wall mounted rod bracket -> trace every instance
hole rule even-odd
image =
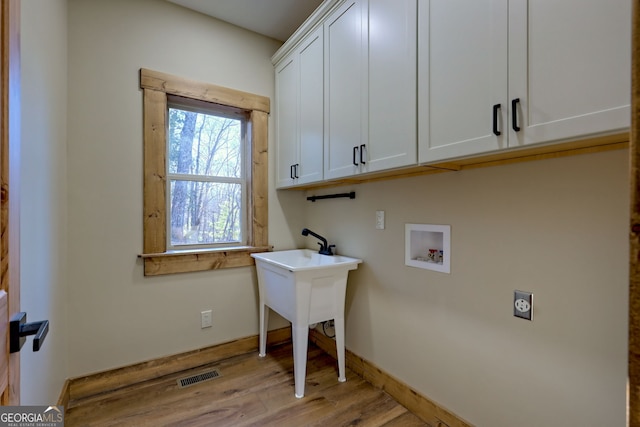
[[[312,196],[306,198],[314,203],[316,200],[327,199],[340,198],[344,198],[355,199],[355,193],[353,190],[352,192],[347,193],[329,194],[331,195]]]

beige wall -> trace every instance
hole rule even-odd
[[[339,253],[364,258],[364,264],[350,276],[346,312],[346,347],[478,426],[625,426],[628,277],[628,159],[626,151],[611,152],[339,188],[335,191],[355,189],[358,198],[317,202],[307,207],[307,226],[336,244]],[[404,266],[404,223],[451,224],[451,275]],[[529,322],[512,317],[513,289],[534,292],[534,322]],[[386,210],[386,230],[375,230],[375,210]]]
[[[624,425],[626,372],[627,258],[627,154],[621,151],[354,186],[358,198],[305,202],[303,192],[276,192],[273,188],[274,155],[270,155],[270,240],[279,250],[316,243],[298,236],[303,225],[327,236],[342,254],[362,257],[366,262],[350,276],[347,304],[347,347],[475,424],[483,426]],[[58,394],[62,376],[75,376],[201,347],[257,333],[256,277],[251,267],[145,279],[137,256],[142,247],[142,105],[137,78],[138,68],[144,67],[273,97],[273,70],[269,59],[279,43],[159,0],[68,0],[68,115],[65,106],[64,1],[24,0],[23,16],[38,25],[23,25],[24,81],[41,84],[26,91],[24,109],[38,126],[25,127],[24,187],[34,193],[23,195],[23,252],[32,251],[23,274],[23,305],[34,311],[29,318],[48,315],[55,320],[43,353],[23,355],[23,389],[30,403],[45,403]],[[448,275],[403,266],[405,222],[452,225],[452,273]],[[517,288],[534,292],[535,317],[533,322],[512,318],[512,291]],[[214,328],[200,330],[199,311],[212,307]],[[375,231],[375,210],[386,210],[387,229]],[[43,367],[27,372],[38,355],[47,361]],[[45,389],[38,390],[39,377],[49,375]],[[274,132],[270,120],[270,149],[273,154]],[[62,124],[68,116],[68,144]],[[66,300],[68,305],[68,323],[63,314]]]
[[[67,201],[66,169],[67,31],[67,15],[66,0],[23,0],[21,4],[22,108],[21,217],[21,310],[27,312],[29,321],[50,320],[50,330],[42,349],[36,353],[32,352],[31,337],[27,340],[21,352],[21,401],[22,405],[51,404],[56,402],[64,380],[67,376],[67,350],[68,326],[66,313],[67,287],[66,250],[67,246],[66,223]]]
[[[280,43],[160,0],[69,0],[69,132],[68,155],[69,194],[69,376],[75,376],[224,342],[258,333],[257,288],[254,268],[243,268],[146,278],[137,255],[142,251],[142,95],[139,89],[138,70],[143,67],[274,98],[274,76],[270,58]],[[280,248],[296,247],[298,237],[291,234],[286,221],[300,221],[295,208],[287,210],[292,217],[286,219],[280,206],[300,199],[302,195],[288,194],[279,199],[273,190],[270,195],[270,242]],[[200,330],[200,311],[213,309],[213,328]],[[270,143],[273,144],[273,123],[270,119]],[[273,322],[273,326],[285,326],[281,320]]]

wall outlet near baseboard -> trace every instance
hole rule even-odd
[[[201,327],[202,329],[212,327],[212,310],[201,311]]]

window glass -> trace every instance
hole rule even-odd
[[[245,150],[244,146],[245,120],[237,114],[170,105],[168,114],[167,157],[168,179],[170,183],[168,187],[168,246],[173,247],[188,245],[196,245],[203,246],[243,244],[245,223],[246,199],[244,156]]]
[[[242,174],[242,120],[220,116],[190,111],[180,108],[169,108],[169,134],[168,159],[169,173],[241,178]]]

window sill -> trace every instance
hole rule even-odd
[[[138,256],[144,260],[144,276],[152,276],[230,268],[250,266],[255,264],[254,260],[249,254],[254,253],[272,251],[272,246],[242,246],[224,248],[168,251],[163,253],[141,254]]]

